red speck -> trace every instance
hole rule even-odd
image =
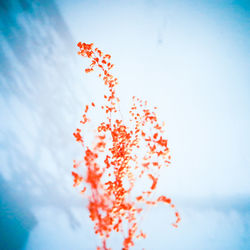
[[[89,106],[87,104],[85,108],[85,113],[89,112],[88,111]]]

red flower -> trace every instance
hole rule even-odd
[[[79,42],[77,45],[79,48],[79,55],[89,58],[91,62],[90,67],[85,69],[86,74],[95,70],[100,70],[99,76],[107,88],[108,94],[104,95],[104,100],[105,104],[100,107],[103,111],[105,118],[97,127],[96,142],[92,145],[83,145],[83,139],[81,135],[81,130],[77,128],[73,134],[77,142],[81,142],[84,151],[83,155],[84,167],[80,169],[81,162],[77,163],[74,161],[73,168],[83,171],[84,177],[72,171],[74,179],[74,186],[78,186],[83,182],[88,188],[88,203],[89,217],[94,223],[94,227],[95,233],[102,237],[102,246],[96,248],[107,250],[107,239],[115,232],[119,232],[124,231],[124,224],[128,225],[128,229],[123,241],[123,249],[127,250],[134,245],[135,238],[145,238],[146,234],[141,231],[138,235],[138,220],[145,210],[145,206],[151,206],[163,202],[168,204],[175,210],[175,205],[171,203],[171,199],[163,195],[153,200],[153,192],[157,187],[159,172],[164,162],[168,164],[171,158],[169,154],[169,150],[167,146],[168,142],[163,133],[163,125],[160,126],[155,112],[150,110],[147,106],[147,101],[144,102],[138,98],[133,97],[133,104],[129,112],[130,116],[130,123],[125,123],[122,117],[119,107],[119,99],[116,94],[116,87],[119,81],[111,74],[111,70],[114,65],[109,61],[112,57],[108,54],[104,55],[102,51],[97,48],[93,48],[93,43],[88,44]],[[152,182],[150,188],[145,187],[138,195],[134,187],[139,179],[149,178]],[[79,122],[84,126],[90,122],[86,115],[90,105],[86,105],[82,120]],[[177,227],[181,219],[179,213],[175,211],[176,220],[173,226]],[[86,193],[85,185],[80,193]],[[90,103],[95,108],[95,102]]]

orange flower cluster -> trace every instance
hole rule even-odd
[[[105,111],[106,117],[97,127],[95,144],[91,146],[86,145],[81,129],[77,128],[73,134],[77,142],[82,145],[84,152],[84,159],[79,162],[74,161],[73,167],[79,172],[71,172],[74,178],[74,182],[73,186],[83,185],[82,193],[86,194],[88,198],[88,205],[89,215],[94,224],[95,233],[102,237],[102,246],[96,249],[109,249],[107,246],[107,240],[113,232],[118,232],[122,233],[124,237],[123,244],[123,249],[126,250],[134,245],[134,240],[140,238],[145,238],[146,234],[139,229],[139,219],[147,207],[162,202],[169,204],[174,210],[175,208],[170,199],[164,196],[153,198],[158,182],[160,169],[169,165],[171,158],[169,154],[168,141],[164,137],[164,124],[159,124],[155,111],[151,111],[148,107],[147,102],[134,97],[132,98],[133,104],[129,112],[130,118],[128,122],[129,127],[121,117],[119,106],[120,101],[116,94],[115,88],[118,83],[117,79],[109,72],[114,65],[110,63],[111,56],[93,47],[93,43],[89,44],[79,42],[78,46],[80,50],[78,54],[84,57],[88,57],[91,61],[89,68],[85,69],[86,74],[97,69],[101,72],[99,76],[107,87],[107,92],[104,96],[105,105],[101,106],[101,110]],[[93,110],[98,107],[92,101],[91,105],[86,105],[81,124],[84,126],[90,122],[88,115],[89,111]],[[179,212],[175,211],[176,220],[173,226],[177,227],[180,220]],[[83,162],[85,167],[79,168]],[[82,170],[82,174],[78,173]]]

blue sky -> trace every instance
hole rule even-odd
[[[40,5],[35,2],[27,1],[29,8],[22,2],[15,1],[6,8],[1,7],[3,30],[1,34],[1,71],[0,106],[2,121],[0,125],[1,152],[0,157],[2,164],[0,173],[11,191],[19,196],[19,203],[26,205],[38,222],[30,233],[24,249],[95,249],[96,239],[90,230],[91,224],[88,218],[85,201],[72,188],[72,160],[79,156],[80,152],[71,134],[78,125],[84,105],[91,100],[101,103],[104,88],[95,75],[87,75],[82,72],[87,61],[76,55],[78,41],[94,42],[97,47],[110,54],[115,67],[113,71],[120,81],[118,91],[122,104],[122,111],[125,115],[133,95],[149,100],[152,106],[158,106],[159,117],[166,122],[167,134],[173,159],[171,168],[163,170],[158,192],[170,196],[179,209],[183,220],[179,228],[175,230],[170,225],[173,218],[170,210],[164,206],[151,210],[143,224],[148,233],[148,238],[137,245],[134,249],[221,249],[250,249],[250,160],[249,143],[250,139],[249,34],[249,22],[250,6],[247,1],[75,1],[45,1]],[[116,239],[110,243],[116,250]]]

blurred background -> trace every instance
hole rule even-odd
[[[112,62],[116,65],[113,71],[120,81],[118,91],[122,104],[122,112],[127,114],[130,101],[134,95],[147,100],[158,109],[159,118],[166,122],[167,134],[172,155],[172,167],[163,170],[159,186],[159,193],[171,197],[183,218],[178,229],[171,227],[174,217],[170,209],[164,205],[153,208],[143,222],[143,227],[148,236],[146,240],[138,241],[133,249],[171,250],[180,249],[202,250],[207,249],[250,249],[250,79],[249,75],[250,41],[250,2],[246,0],[199,1],[195,0],[138,0],[134,1],[84,0],[0,0],[0,7],[0,199],[0,249],[55,250],[95,249],[98,243],[86,207],[86,201],[72,186],[73,181],[71,175],[73,159],[79,159],[81,152],[72,135],[80,120],[85,104],[93,100],[100,104],[104,88],[95,74],[84,74],[84,68],[89,62],[78,55],[76,44],[80,41],[89,43],[93,41],[98,48],[112,55]],[[113,239],[109,245],[114,249],[121,249]]]

